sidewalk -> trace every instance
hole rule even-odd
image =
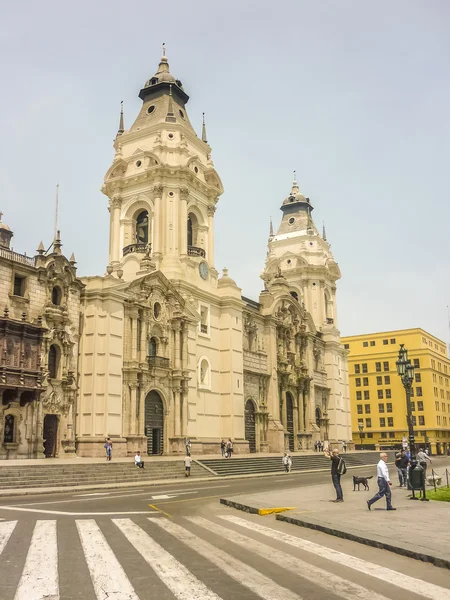
[[[332,503],[335,495],[331,480],[329,484],[309,487],[297,487],[283,490],[221,498],[220,502],[238,509],[262,515],[277,512],[276,518],[293,524],[318,530],[368,545],[385,549],[450,569],[450,547],[447,542],[450,538],[450,503],[431,501],[427,502],[413,501],[408,498],[410,492],[398,486],[397,474],[394,465],[389,465],[390,474],[392,479],[392,502],[397,512],[387,512],[385,500],[381,499],[368,510],[366,501],[374,495],[377,490],[376,477],[376,468],[370,466],[363,472],[360,468],[356,471],[350,470],[341,479],[344,495],[344,503]],[[353,491],[352,474],[374,476],[369,482],[371,491]],[[445,468],[450,468],[450,461],[448,457],[438,457],[433,460],[432,466],[438,474],[442,474]]]

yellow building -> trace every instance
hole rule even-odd
[[[340,338],[349,353],[348,358],[353,440],[356,446],[367,449],[380,446],[386,448],[400,448],[403,438],[407,438],[406,401],[405,390],[395,368],[400,344],[404,344],[408,352],[408,356],[415,368],[415,379],[412,388],[413,419],[417,445],[428,446],[433,454],[445,454],[450,447],[450,364],[445,343],[422,329],[416,328],[403,330],[359,335]]]

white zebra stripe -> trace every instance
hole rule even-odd
[[[229,554],[217,548],[208,542],[201,539],[189,531],[167,519],[163,519],[149,518],[148,520],[157,525],[184,543],[190,548],[211,562],[236,581],[250,590],[265,600],[302,600],[300,596],[277,584],[267,577],[255,569],[246,565]]]
[[[304,561],[285,552],[277,550],[256,540],[201,517],[184,517],[191,522],[227,539],[232,542],[297,575],[313,583],[346,600],[388,600],[387,598],[339,576]]]
[[[103,534],[95,521],[91,519],[85,520],[76,520],[76,524],[81,543],[86,560],[97,599],[102,600],[106,598],[116,600],[140,600],[114,553],[108,544]]]
[[[17,524],[17,521],[8,521],[10,522],[0,523],[0,553],[1,554]]]
[[[228,515],[221,515],[220,518],[251,530],[276,540],[317,555],[335,563],[340,564],[401,588],[422,596],[431,600],[450,600],[450,590],[381,566],[332,549],[301,538],[260,525],[253,521],[249,522],[239,517]]]
[[[59,600],[58,563],[57,535],[56,528],[57,522],[54,520],[38,520],[34,529],[25,564],[15,596],[15,600],[26,600],[46,598],[53,600]]]
[[[209,589],[186,568],[156,542],[143,530],[130,519],[113,519],[113,521],[122,532],[128,540],[152,568],[156,574],[170,590],[178,600],[221,600],[221,598]]]

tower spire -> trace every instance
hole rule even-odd
[[[202,140],[204,143],[208,143],[207,140],[206,130],[205,117],[205,113],[203,112],[202,130]]]
[[[55,211],[54,232],[54,241],[56,241],[58,230],[58,219],[59,199],[59,184],[57,184],[56,187],[56,194]]]
[[[270,224],[269,237],[270,239],[274,237],[273,228],[272,217],[270,217]]]
[[[176,120],[175,115],[173,109],[172,88],[172,84],[170,84],[169,87],[169,95],[168,110],[165,121],[168,122],[176,122]]]
[[[124,132],[124,128],[123,109],[123,101],[121,101],[121,105],[120,116],[118,132],[116,137],[122,135]]]
[[[324,241],[327,241],[325,226],[325,224],[323,221],[323,228],[322,237]]]
[[[297,193],[299,193],[299,189],[296,178],[296,170],[294,170],[293,173],[293,182],[292,187],[291,194],[294,195]]]

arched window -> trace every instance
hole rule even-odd
[[[15,423],[15,419],[13,415],[7,415],[5,416],[4,425],[4,443],[13,443],[15,440],[15,435],[14,429]]]
[[[148,244],[149,239],[149,224],[148,211],[143,211],[138,214],[136,221],[136,243]]]
[[[191,216],[188,217],[187,226],[187,242],[188,246],[193,246],[193,228]]]
[[[318,406],[315,410],[315,414],[316,424],[319,428],[320,426],[320,422],[322,417],[321,412],[321,410]]]
[[[187,243],[188,247],[191,246],[197,246],[198,236],[199,222],[196,215],[192,212],[188,214],[187,229]]]
[[[59,306],[61,304],[62,296],[62,291],[60,287],[58,286],[54,286],[52,290],[52,304],[55,305]]]
[[[200,359],[198,366],[198,377],[199,387],[205,389],[211,389],[211,371],[210,364],[207,358],[204,357]]]
[[[293,291],[291,291],[290,294],[298,303],[298,296],[297,292]]]
[[[152,357],[156,357],[157,355],[158,346],[156,338],[152,337],[149,341],[149,356]]]
[[[55,345],[51,345],[48,356],[48,363],[49,377],[53,379],[58,379],[59,363],[60,353],[59,348]]]

